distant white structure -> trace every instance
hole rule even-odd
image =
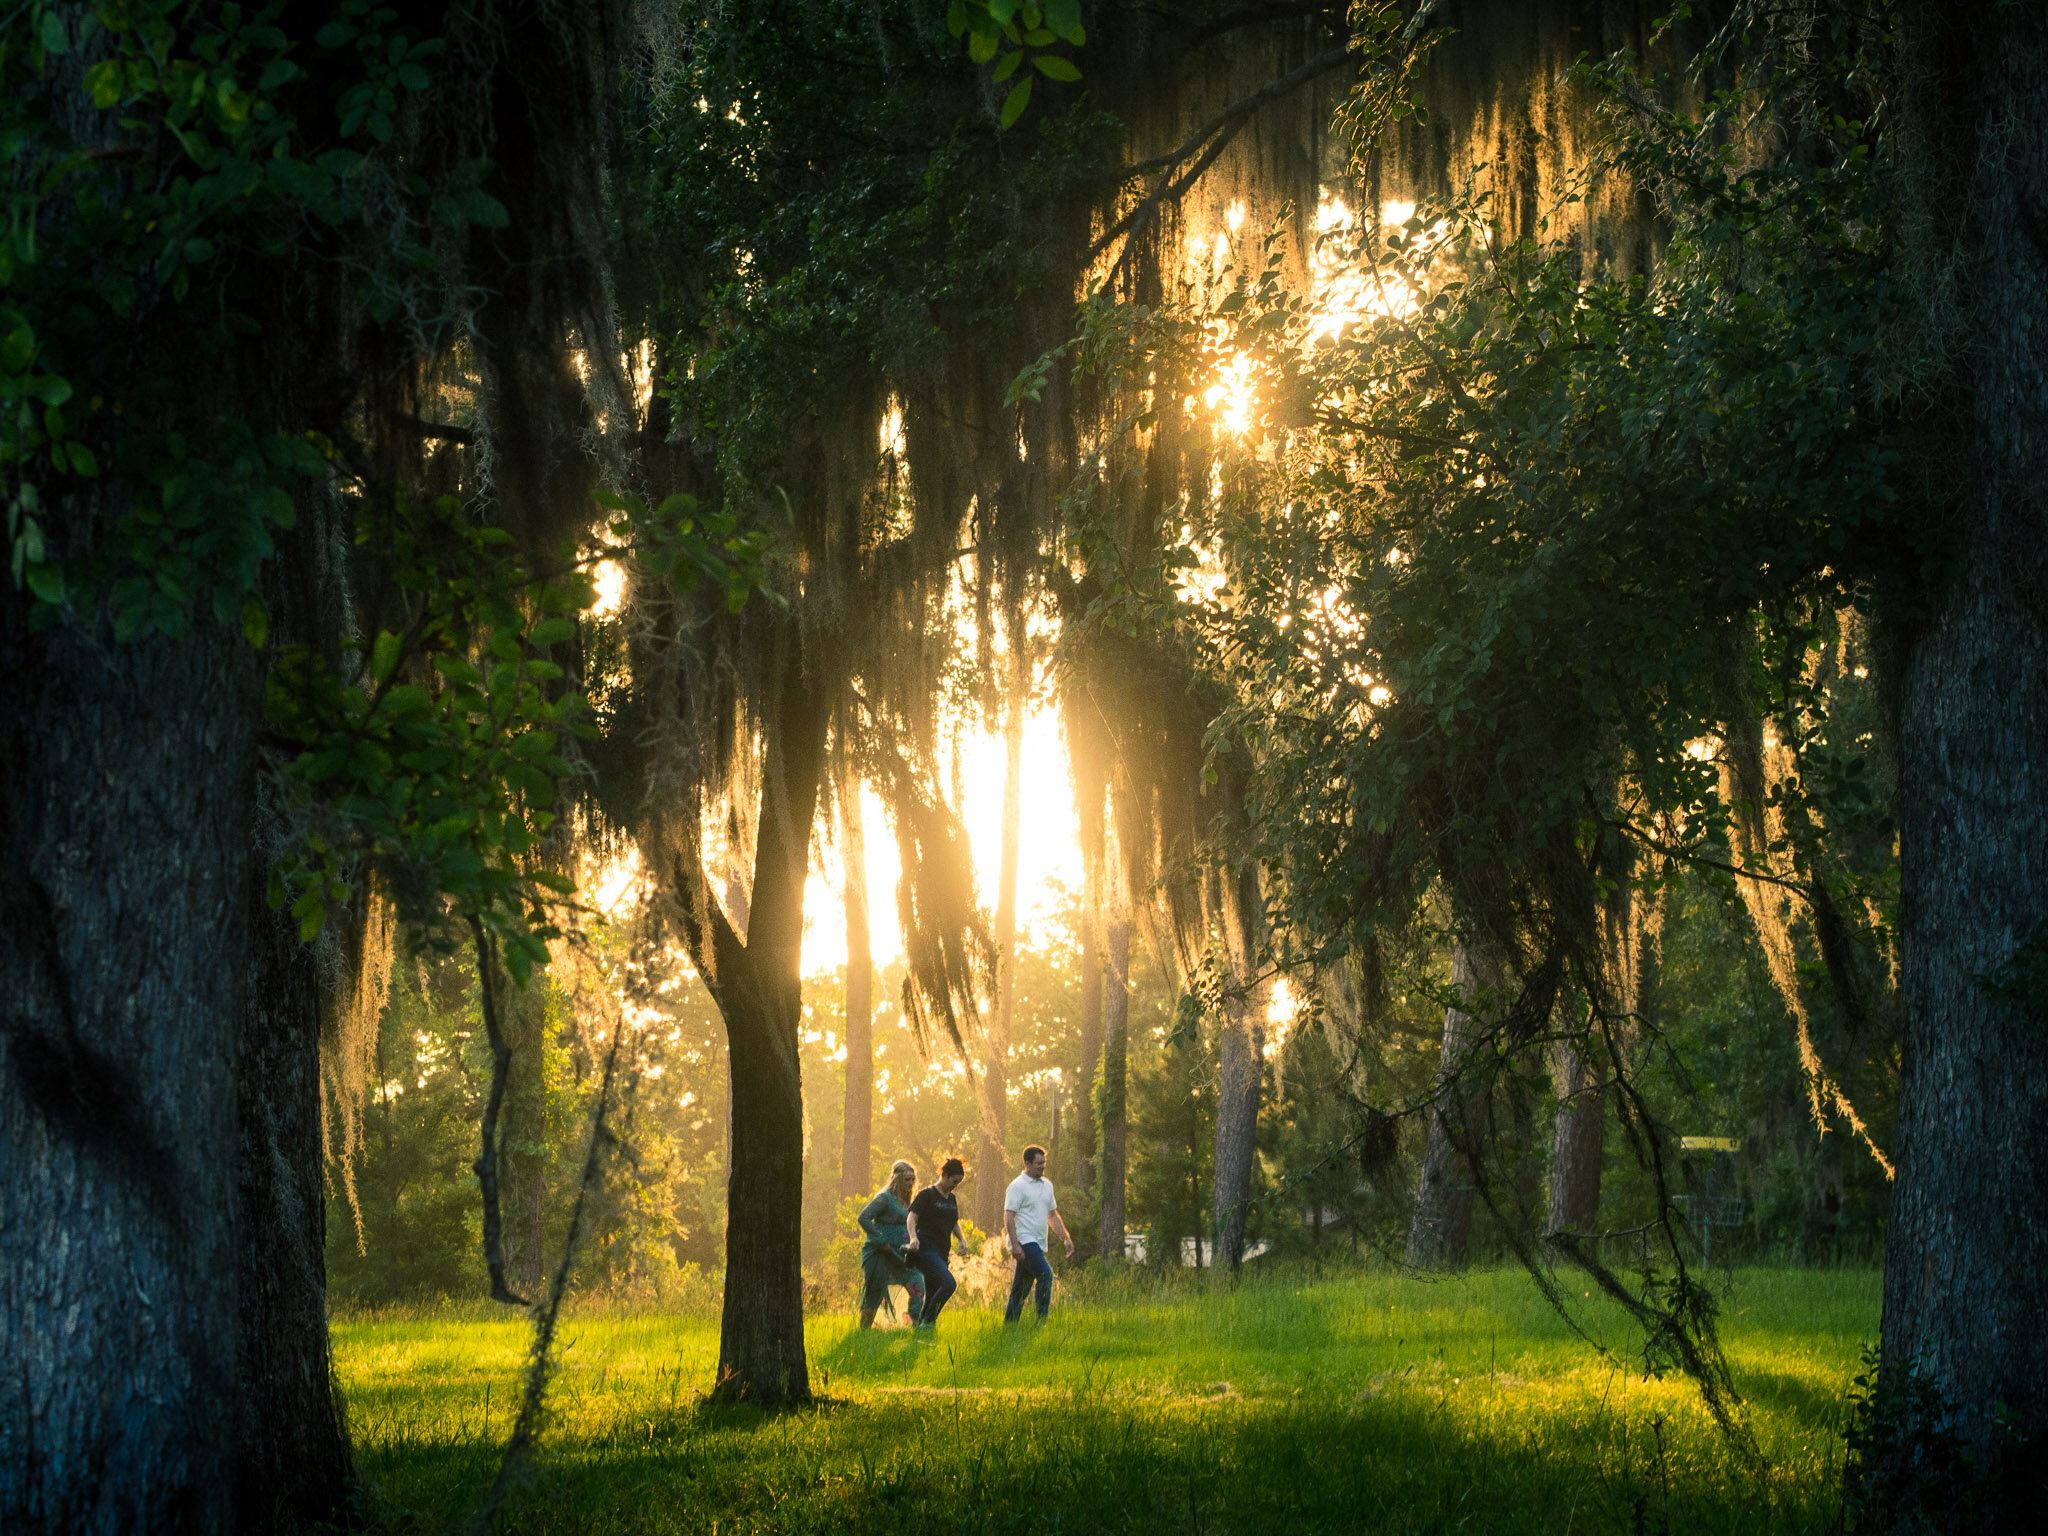
[[[1181,1240],[1181,1265],[1185,1268],[1210,1267],[1215,1263],[1216,1256],[1213,1242],[1202,1242],[1198,1255],[1196,1238],[1186,1237]],[[1149,1255],[1149,1231],[1126,1232],[1124,1256],[1127,1263],[1144,1265]],[[1266,1254],[1271,1247],[1266,1241],[1261,1241],[1248,1246],[1242,1258],[1247,1262]]]

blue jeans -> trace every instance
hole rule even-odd
[[[1021,1316],[1025,1297],[1035,1283],[1037,1316],[1043,1321],[1049,1313],[1053,1275],[1042,1247],[1038,1242],[1021,1244],[1022,1257],[1017,1260],[1012,1288],[1005,1315],[1006,1324],[1016,1322]]]
[[[953,1295],[958,1284],[950,1269],[947,1256],[920,1247],[909,1254],[909,1262],[925,1278],[926,1294],[921,1320],[924,1326],[932,1326],[946,1301]]]

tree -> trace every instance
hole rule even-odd
[[[2048,256],[2030,233],[2048,120],[2048,20],[2022,7],[1963,13],[1917,3],[1901,7],[1901,255],[1919,305],[1915,319],[1942,368],[1923,424],[1933,431],[1909,468],[1943,534],[1943,555],[1925,583],[1888,613],[1899,760],[1900,958],[1903,1013],[1898,1174],[1887,1248],[1883,1350],[1894,1379],[1918,1373],[1960,1412],[1982,1476],[2006,1486],[1979,1506],[1985,1529],[2017,1511],[2033,1471],[2008,1433],[2033,1434],[2047,1413],[2048,1345],[2038,1328],[2047,1253],[2032,1209],[2048,1155],[2048,1096],[2042,1095],[2044,955],[2048,929],[2048,779],[2041,768],[2048,735],[2048,633],[2038,601],[2048,537],[2039,495]],[[1942,1490],[1919,1489],[1910,1500],[1880,1497],[1868,1506],[1879,1523],[1950,1518]]]
[[[557,720],[562,698],[535,686],[550,643],[523,576],[483,594],[477,571],[506,574],[442,515],[457,468],[425,451],[484,430],[418,417],[485,290],[545,325],[601,288],[602,258],[537,218],[509,231],[507,204],[483,189],[498,154],[507,200],[575,224],[599,179],[614,17],[593,11],[573,21],[433,11],[428,35],[362,5],[328,21],[232,8],[37,6],[3,23],[9,166],[33,196],[0,263],[10,581],[0,606],[11,758],[5,791],[8,1015],[4,1058],[8,1376],[29,1413],[6,1421],[4,1518],[54,1528],[211,1528],[338,1515],[349,1464],[328,1381],[318,1191],[321,977],[333,971],[293,947],[359,913],[365,864],[405,863],[414,890],[456,891],[520,939],[530,896],[515,843],[565,767],[534,734],[510,778],[510,740]],[[513,648],[504,689],[453,687],[442,700],[395,673],[429,633],[455,658],[482,632]],[[470,729],[479,739],[424,768],[387,750]],[[490,425],[517,414],[521,384],[510,368],[481,393]],[[425,836],[408,812],[452,799],[466,814]],[[379,629],[395,588],[422,599],[396,630]],[[112,1418],[97,1409],[109,1391],[141,1408]],[[591,149],[557,157],[536,148],[558,136]],[[554,542],[536,519],[520,526],[531,550]]]
[[[845,976],[845,1030],[846,1050],[840,1194],[847,1199],[872,1194],[872,1126],[873,1066],[872,1021],[874,973],[869,923],[864,820],[859,782],[842,776],[839,788],[848,961]]]

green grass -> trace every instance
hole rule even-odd
[[[1625,1366],[1632,1339],[1617,1315],[1581,1301],[1619,1359],[1603,1359],[1570,1333],[1517,1271],[1438,1281],[1381,1275],[1314,1281],[1290,1275],[1060,1294],[1049,1326],[1005,1330],[995,1312],[950,1311],[933,1346],[895,1330],[859,1335],[848,1317],[817,1316],[807,1326],[814,1385],[832,1401],[816,1411],[778,1416],[698,1407],[716,1357],[716,1320],[586,1313],[566,1320],[544,1451],[505,1511],[511,1532],[1188,1532],[1782,1532],[1835,1530],[1847,1387],[1878,1321],[1876,1273],[1754,1270],[1713,1277],[1723,1296],[1723,1334],[1767,1470],[1746,1469],[1716,1433],[1688,1382],[1647,1380]],[[477,1315],[338,1321],[335,1344],[359,1458],[389,1525],[428,1533],[458,1528],[490,1479],[517,1400],[526,1326]]]

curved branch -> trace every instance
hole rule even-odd
[[[1261,107],[1293,93],[1303,85],[1343,64],[1349,55],[1348,46],[1327,51],[1223,110],[1174,151],[1130,166],[1117,179],[1124,180],[1173,167],[1193,157],[1194,163],[1180,176],[1171,176],[1090,246],[1089,261],[1154,217],[1166,202],[1177,201],[1210,166]]]

